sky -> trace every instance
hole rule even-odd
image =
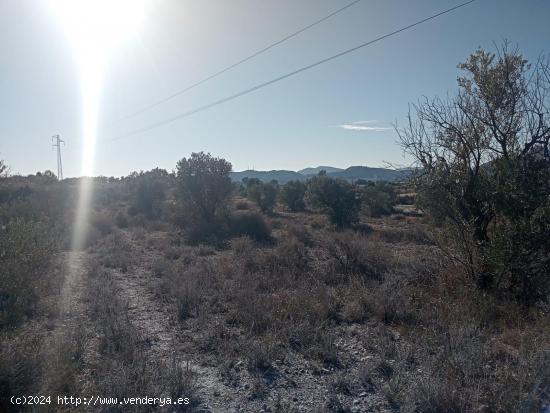
[[[481,0],[422,25],[242,97],[145,132],[127,135],[131,132],[233,94],[392,31],[460,3],[448,0],[364,0],[317,26],[189,92],[128,120],[123,118],[243,58],[349,3],[343,0],[148,0],[140,27],[111,51],[99,91],[99,122],[93,175],[120,176],[157,167],[173,170],[178,160],[200,150],[228,159],[236,170],[300,169],[319,165],[346,167],[353,165],[382,166],[387,163],[403,166],[408,163],[397,143],[397,135],[391,124],[403,124],[410,104],[423,96],[444,96],[456,92],[457,65],[478,47],[494,50],[494,44],[509,39],[530,61],[550,51],[550,0]],[[48,0],[0,0],[0,159],[4,159],[13,173],[28,174],[49,169],[56,172],[56,155],[51,146],[51,135],[61,134],[67,145],[62,149],[64,176],[79,176],[82,172],[83,130],[82,73],[67,31],[53,14]]]

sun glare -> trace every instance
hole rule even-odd
[[[102,82],[108,60],[118,45],[123,43],[136,32],[144,16],[144,0],[50,0],[54,12],[65,31],[74,52],[80,70],[82,102],[82,129],[83,148],[81,173],[85,176],[93,175],[93,168],[99,109]]]
[[[49,0],[53,11],[66,33],[76,59],[80,76],[82,111],[82,149],[81,176],[93,176],[101,93],[103,80],[109,58],[115,52],[117,47],[130,39],[136,32],[144,16],[145,0]],[[84,178],[81,185],[73,239],[73,249],[80,249],[86,237],[92,190],[92,181]]]

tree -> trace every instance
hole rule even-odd
[[[278,191],[278,185],[274,182],[265,183],[258,180],[251,179],[247,183],[247,191],[248,197],[256,203],[260,208],[263,213],[272,213],[276,202]],[[249,182],[253,181],[253,183]]]
[[[327,213],[331,222],[340,228],[349,226],[357,221],[360,204],[359,200],[352,186],[346,181],[329,177],[322,171],[318,176],[311,178],[308,182],[305,197],[308,204],[312,207]]]
[[[177,163],[176,170],[176,180],[178,188],[179,199],[186,209],[193,217],[208,222],[214,221],[217,215],[225,209],[228,197],[231,195],[232,189],[230,174],[232,167],[231,163],[222,158],[217,158],[213,157],[208,153],[200,152],[198,153],[192,153],[188,159],[184,158]]]
[[[385,182],[378,182],[367,184],[362,191],[362,196],[364,208],[369,215],[374,217],[378,217],[382,215],[390,215],[393,211],[393,206],[396,200],[396,195],[393,186]]]
[[[130,215],[141,213],[148,218],[160,218],[162,211],[162,205],[165,199],[167,189],[170,185],[173,177],[164,169],[156,168],[147,172],[134,173],[129,177],[131,184],[132,197],[130,203],[131,203],[128,211]]]
[[[550,225],[550,160],[548,148],[550,137],[550,72],[547,59],[540,59],[533,67],[515,50],[511,51],[505,43],[495,55],[481,49],[472,54],[466,62],[458,66],[465,74],[458,78],[459,92],[450,99],[425,99],[414,106],[406,127],[398,131],[402,148],[416,160],[418,169],[412,178],[418,193],[419,206],[430,213],[446,229],[447,239],[455,238],[459,254],[453,253],[453,257],[467,268],[468,272],[477,282],[480,288],[506,290],[525,303],[531,303],[547,294],[550,269],[550,239],[548,232]]]
[[[9,172],[9,168],[8,167],[2,159],[0,159],[0,179],[1,177],[5,177],[7,176]]]
[[[288,181],[282,188],[280,194],[280,198],[283,203],[289,210],[294,212],[301,211],[305,210],[305,203],[304,198],[306,191],[307,187],[305,183],[301,181]]]

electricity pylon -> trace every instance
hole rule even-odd
[[[55,142],[52,146],[52,147],[57,149],[57,174],[58,180],[62,180],[63,178],[62,164],[61,151],[61,145],[62,143],[64,147],[65,145],[65,141],[61,140],[61,139],[60,135],[55,135],[51,137],[54,142]]]

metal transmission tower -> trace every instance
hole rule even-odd
[[[63,178],[62,164],[61,151],[61,145],[62,143],[64,147],[66,142],[61,139],[60,135],[55,135],[51,137],[54,142],[53,147],[57,149],[57,174],[58,180],[62,180]]]

